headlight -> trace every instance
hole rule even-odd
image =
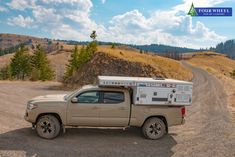
[[[37,104],[29,103],[27,105],[27,109],[30,110],[37,108]]]

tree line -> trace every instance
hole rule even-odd
[[[41,80],[43,81],[50,80],[54,79],[55,75],[55,73],[51,67],[45,51],[42,46],[38,45],[33,50],[33,55],[30,55],[29,50],[26,46],[22,44],[19,48],[16,49],[16,51],[9,64],[4,67],[0,69],[0,80],[7,80],[5,79],[14,80],[30,80],[34,81]],[[96,38],[97,36],[96,31],[93,31],[89,37],[93,39],[92,40],[87,46],[83,45],[79,50],[77,45],[76,44],[73,50],[72,50],[69,62],[66,66],[66,70],[64,76],[64,80],[68,79],[71,76],[83,65],[89,61],[97,50],[97,43]]]
[[[219,53],[225,54],[229,56],[227,57],[233,58],[231,59],[235,59],[235,41],[233,40],[227,40],[227,41],[219,43],[220,44],[217,44],[215,48],[210,48],[210,50],[215,51]]]
[[[72,51],[69,62],[66,67],[66,71],[65,73],[64,80],[68,79],[70,76],[74,75],[74,74],[79,68],[90,60],[95,52],[97,51],[97,43],[96,38],[97,36],[96,31],[93,31],[90,36],[90,38],[93,40],[87,46],[83,45],[82,46],[80,49],[81,50],[78,50],[78,46],[76,44],[75,47]]]
[[[0,79],[4,79],[3,80],[7,79],[14,80],[14,79],[19,80],[25,80],[29,79],[34,81],[39,80],[45,81],[46,80],[51,80],[55,77],[54,72],[50,66],[49,60],[47,58],[43,48],[39,45],[37,45],[35,51],[34,49],[33,55],[30,55],[28,49],[25,45],[21,45],[16,51],[14,55],[11,59],[10,64],[7,65],[1,69],[0,70]]]

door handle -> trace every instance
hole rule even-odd
[[[91,109],[100,109],[96,106]]]
[[[125,107],[120,107],[119,110],[125,110]]]

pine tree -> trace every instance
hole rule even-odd
[[[69,78],[71,76],[83,65],[91,59],[93,55],[97,50],[97,43],[96,39],[97,35],[96,36],[96,31],[93,31],[90,36],[91,37],[93,41],[86,46],[82,46],[78,53],[78,48],[76,44],[75,48],[72,51],[71,56],[69,62],[69,64],[67,65],[65,74],[64,79],[65,80]]]
[[[90,38],[94,39],[92,40],[95,41],[97,36],[97,35],[95,30],[93,30],[90,36]]]
[[[43,81],[48,80],[52,80],[54,77],[54,71],[51,69],[50,64],[42,47],[38,45],[32,57],[32,59],[31,61],[33,69],[32,68],[31,80],[41,80]]]
[[[4,80],[11,79],[11,69],[10,65],[8,65],[0,69],[0,80]]]
[[[10,66],[11,70],[11,74],[13,78],[20,79],[24,80],[24,79],[30,75],[32,69],[31,68],[30,60],[30,56],[28,52],[28,51],[29,50],[22,45],[16,52],[12,59],[11,60]]]
[[[114,49],[116,48],[114,47],[116,47],[114,43],[112,43],[111,48]]]
[[[72,51],[71,55],[70,59],[71,58],[69,61],[69,64],[67,66],[65,75],[65,79],[66,79],[74,74],[74,73],[79,67],[81,63],[81,60],[79,58],[78,48],[76,44],[75,47]]]
[[[86,48],[88,53],[92,55],[97,51],[97,44],[98,46],[96,39],[97,36],[96,31],[92,31],[91,35],[90,36],[90,37],[93,41],[92,42],[88,44],[87,48]]]
[[[235,70],[234,70],[230,73],[231,77],[235,78]]]

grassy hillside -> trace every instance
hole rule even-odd
[[[35,50],[36,45],[39,45],[44,48],[44,50],[48,53],[52,53],[50,52],[57,51],[63,49],[63,46],[64,44],[65,43],[54,40],[46,38],[40,38],[29,36],[13,34],[0,34],[0,56],[6,54],[14,53],[15,50],[18,49],[21,44],[23,44],[27,46],[30,52],[32,52],[34,48]]]
[[[219,78],[223,84],[226,90],[229,97],[229,104],[234,107],[235,107],[235,80],[231,75],[230,73],[234,70],[235,70],[235,61],[231,59],[230,59],[224,55],[212,52],[201,52],[203,53],[198,53],[193,55],[191,59],[188,60],[188,63],[192,64],[194,66],[199,67],[205,70]]]
[[[110,46],[101,46],[103,47],[99,47],[99,51],[102,52],[106,53],[112,56],[131,62],[135,62],[140,63],[145,65],[149,65],[155,69],[157,71],[164,77],[168,78],[172,78],[184,80],[189,80],[193,77],[192,76],[191,72],[187,69],[183,67],[181,63],[175,60],[159,56],[150,54],[142,54],[137,51],[122,49],[111,49]]]
[[[183,67],[180,62],[170,59],[154,55],[148,54],[140,54],[139,51],[136,51],[127,47],[124,47],[112,49],[110,46],[99,46],[98,51],[91,60],[80,68],[75,74],[75,75],[71,77],[65,81],[66,85],[70,87],[75,87],[80,86],[86,84],[93,84],[97,83],[97,75],[124,76],[132,76],[139,77],[137,76],[148,77],[158,77],[171,78],[185,80],[189,80],[193,77],[191,71]]]
[[[155,77],[153,76],[161,77],[178,79],[185,80],[189,80],[193,77],[190,71],[182,66],[180,62],[170,59],[154,55],[148,54],[140,54],[139,51],[132,48],[126,47],[117,47],[113,49],[109,46],[99,46],[98,51],[90,62],[83,66],[74,77],[70,78],[67,82],[69,84],[81,85],[87,83],[91,83],[95,82],[97,75],[111,75],[140,76],[144,76]],[[75,47],[70,45],[63,44],[63,50],[54,51],[47,54],[52,66],[56,73],[56,80],[61,81],[63,78],[66,66],[70,57],[71,50]],[[0,56],[0,67],[2,67],[9,63],[11,58],[14,54],[7,54],[9,55]],[[77,80],[84,77],[84,80],[78,81]],[[83,82],[85,80],[90,80],[88,81]],[[87,79],[88,76],[91,79]],[[83,74],[82,76],[79,74]]]
[[[222,76],[230,77],[230,73],[234,70],[235,70],[235,61],[230,59],[225,55],[212,52],[204,52],[200,53],[197,53],[191,56],[193,57],[188,62],[194,65],[202,68],[213,74],[214,74],[219,77],[224,77]]]

